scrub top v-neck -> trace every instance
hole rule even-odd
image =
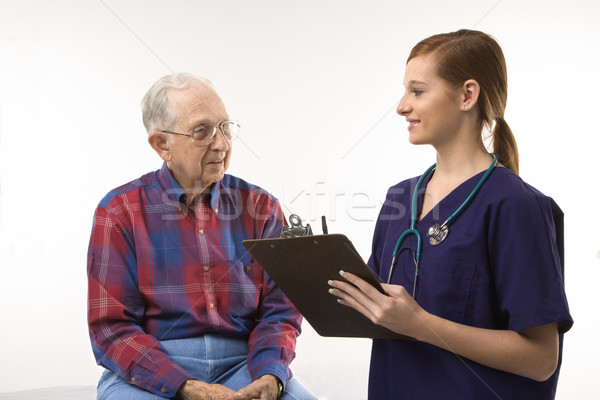
[[[454,322],[482,328],[520,330],[553,322],[558,322],[562,349],[562,336],[572,325],[563,285],[563,213],[554,201],[527,184],[507,169],[498,166],[492,173],[472,202],[452,224],[447,238],[437,246],[432,246],[424,239],[415,299],[426,311]],[[416,341],[384,340],[373,340],[369,388],[370,399],[528,399],[553,399],[559,370],[547,381],[539,382],[483,366],[431,345]],[[369,265],[383,282],[387,279],[393,251],[398,238],[410,225],[411,197],[418,178],[414,178],[390,187],[376,225]],[[417,223],[416,228],[425,238],[430,225],[442,222],[457,209],[477,184],[483,172],[465,181],[445,197]],[[414,281],[416,238],[408,237],[399,249],[391,283],[411,289]],[[423,183],[423,189],[431,177],[431,173]],[[421,194],[418,207],[420,213],[422,202]]]

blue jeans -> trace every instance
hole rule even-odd
[[[247,340],[230,338],[215,334],[206,334],[202,337],[161,341],[161,345],[165,348],[172,360],[197,379],[204,382],[221,384],[233,390],[238,390],[249,385],[253,381],[247,368],[246,357],[249,351]],[[112,371],[105,369],[98,384],[97,395],[97,400],[117,400],[121,399],[134,400],[141,400],[162,399],[162,398],[135,386],[125,381]],[[281,398],[283,400],[315,400],[317,399],[294,378],[286,382],[286,387]]]

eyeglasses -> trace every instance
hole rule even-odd
[[[191,134],[179,133],[165,130],[161,130],[160,132],[190,137],[194,145],[198,147],[205,147],[210,145],[214,140],[217,133],[217,127],[218,127],[223,136],[227,141],[231,141],[239,136],[239,132],[241,127],[237,121],[231,120],[223,121],[216,125],[212,124],[203,124],[196,127]]]

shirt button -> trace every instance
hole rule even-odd
[[[204,271],[209,271],[210,267],[209,266],[205,266],[203,267]]]
[[[219,213],[219,209],[217,208],[215,208],[215,213],[218,214]]]
[[[250,272],[251,270],[251,266],[247,266],[245,267],[246,271]]]
[[[213,309],[214,307],[214,303],[210,303],[209,306],[210,309]]]
[[[198,233],[202,235],[203,233],[204,235],[204,230],[202,229],[200,229],[199,228]]]
[[[164,386],[162,387],[161,387],[160,391],[164,394],[165,394],[167,390],[166,389]]]
[[[135,382],[136,378],[135,380],[135,377],[131,377],[131,382]]]

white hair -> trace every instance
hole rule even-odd
[[[176,110],[174,110],[168,100],[167,94],[169,90],[177,90],[193,86],[195,84],[202,84],[214,90],[213,84],[207,79],[188,73],[175,73],[163,77],[156,81],[144,96],[141,103],[143,123],[148,133],[165,129],[171,129],[175,123],[177,118]]]

